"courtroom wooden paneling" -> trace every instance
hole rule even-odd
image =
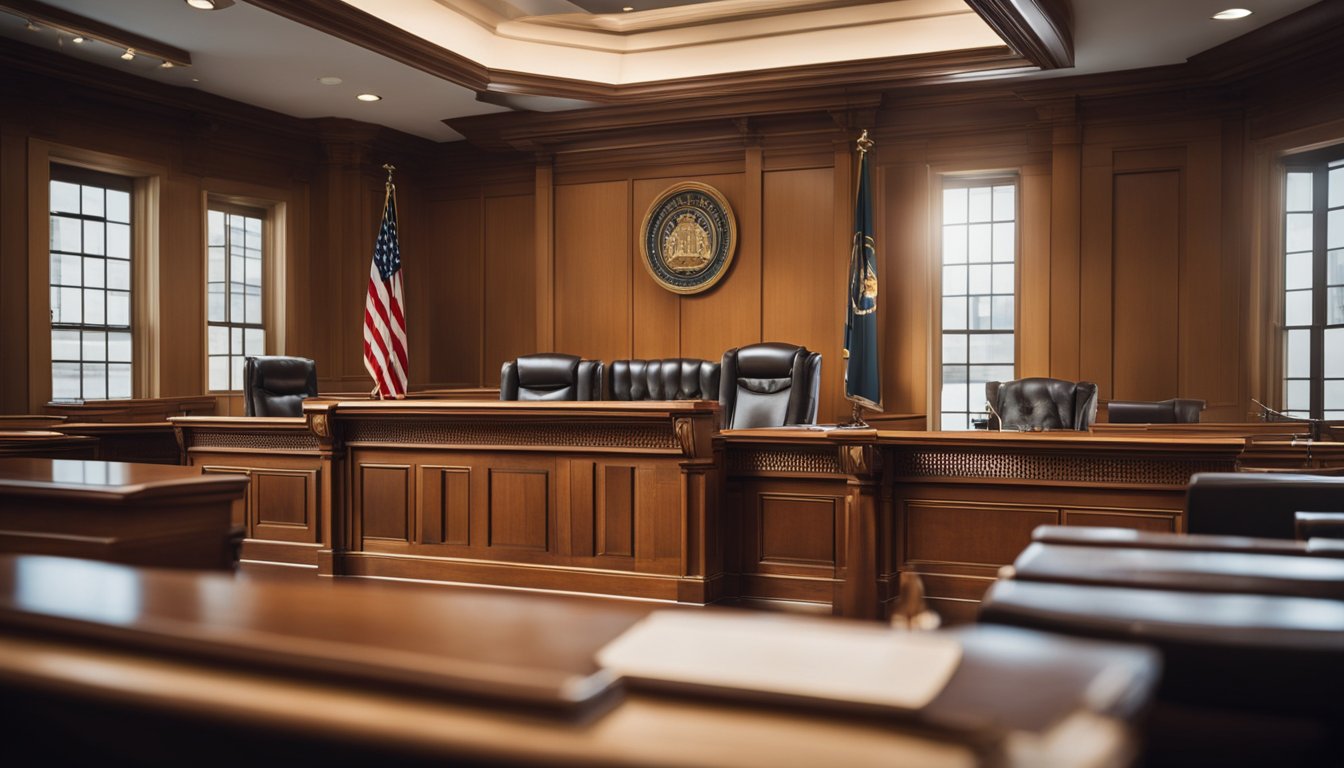
[[[322,450],[318,438],[300,418],[215,417],[175,417],[171,419],[186,464],[207,473],[247,476],[251,480],[246,495],[234,508],[234,522],[245,530],[241,558],[251,563],[318,569],[319,550],[331,548],[331,503],[341,486],[330,453]]]
[[[1112,384],[1109,396],[1117,399],[1162,400],[1179,391],[1179,335],[1170,332],[1177,328],[1180,285],[1181,238],[1179,230],[1182,174],[1172,169],[1118,174],[1114,178],[1114,202],[1113,295],[1120,298],[1114,310]]]
[[[629,256],[629,184],[623,180],[556,186],[555,194],[555,350],[594,359],[607,360],[630,357],[632,350],[631,304],[631,280],[633,263]]]
[[[309,400],[304,410],[325,451],[332,451],[349,474],[349,488],[333,507],[331,528],[348,531],[348,537],[333,536],[329,560],[318,562],[323,573],[377,578],[405,578],[611,594],[702,603],[717,599],[725,593],[717,464],[710,448],[710,434],[717,428],[718,408],[714,402],[590,403],[408,400],[395,403]]]
[[[536,338],[536,292],[534,244],[534,196],[513,194],[506,196],[487,196],[484,200],[483,231],[488,235],[483,247],[484,268],[484,308],[482,385],[498,387],[501,364],[518,356],[540,351]],[[471,324],[447,329],[453,335],[470,335]],[[459,376],[451,381],[471,381],[469,377]]]
[[[836,247],[830,213],[835,205],[831,167],[768,171],[763,178],[763,219],[766,223],[762,239],[762,340],[795,343],[822,354],[821,389],[818,404],[818,421],[832,424],[849,409],[843,406],[841,349],[842,337],[844,282],[849,254]]]

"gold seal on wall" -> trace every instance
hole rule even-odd
[[[655,281],[670,291],[683,294],[697,293],[712,287],[726,274],[735,252],[736,232],[732,210],[725,197],[713,187],[695,182],[682,182],[664,190],[655,200],[642,221],[640,243],[644,264]]]

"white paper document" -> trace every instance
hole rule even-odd
[[[963,650],[954,639],[925,633],[904,633],[885,626],[808,617],[657,611],[599,650],[597,663],[627,678],[724,690],[725,694],[750,692],[850,704],[916,710],[926,705],[942,690],[958,666]]]

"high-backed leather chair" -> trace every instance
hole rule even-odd
[[[608,399],[626,401],[653,400],[712,400],[719,396],[721,363],[689,358],[669,358],[655,360],[629,359],[612,361],[606,375],[609,384]]]
[[[719,397],[724,429],[735,429],[816,423],[820,381],[821,353],[811,352],[802,346],[776,342],[766,342],[730,349],[724,353],[721,364]]]
[[[500,400],[569,400],[588,401],[601,399],[603,368],[602,361],[582,359],[578,356],[558,353],[538,353],[519,357],[502,365],[500,395]]]
[[[1084,381],[1078,382],[1042,377],[1029,377],[1005,382],[991,381],[986,383],[986,398],[992,409],[988,425],[990,430],[1088,430],[1095,419],[1097,408],[1097,389],[1094,383]]]
[[[1200,419],[1200,415],[1207,402],[1201,399],[1173,398],[1160,401],[1110,401],[1107,407],[1108,419],[1109,423],[1197,423]]]
[[[245,416],[302,416],[302,400],[318,395],[315,360],[291,356],[248,356],[244,362]]]

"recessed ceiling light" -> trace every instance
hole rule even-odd
[[[624,6],[622,9],[623,12],[630,12],[634,11],[634,7],[632,6]]]
[[[131,48],[127,48],[125,52],[121,56],[122,59],[128,61],[133,60],[135,56],[135,51]]]
[[[334,76],[325,76],[317,78],[319,83],[325,86],[332,86],[341,84],[343,82],[342,78]]]
[[[72,42],[76,44],[82,44],[85,42],[85,38],[78,35],[72,38]]]
[[[187,5],[193,8],[203,10],[217,10],[229,7],[234,4],[234,0],[186,0]]]
[[[165,60],[161,63],[160,67],[164,69],[169,69],[174,67],[174,65],[171,61]]]
[[[1214,14],[1212,18],[1218,20],[1232,20],[1244,18],[1252,14],[1252,11],[1242,8],[1230,8]]]
[[[356,98],[361,101],[372,102],[380,101],[382,97],[376,94],[370,93],[360,93]]]

